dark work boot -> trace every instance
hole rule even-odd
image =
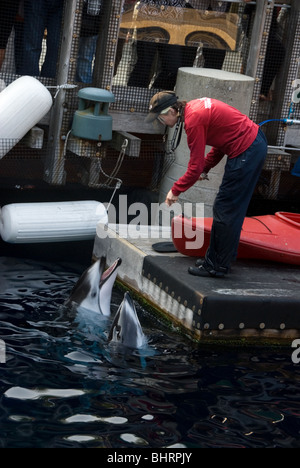
[[[195,265],[197,267],[203,266],[205,262],[205,259],[201,258],[200,258],[196,260]],[[226,270],[225,272],[226,268],[225,270],[224,268],[225,273],[228,272],[232,272],[232,267],[230,266],[227,272]]]
[[[223,278],[227,272],[227,269],[220,267],[218,271],[211,269],[207,269],[202,265],[198,266],[200,267],[189,267],[188,272],[192,275],[202,277],[206,277]]]

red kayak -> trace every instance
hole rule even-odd
[[[284,212],[278,212],[273,215],[268,215],[253,217],[246,217],[243,224],[238,251],[238,258],[244,258],[259,259],[291,264],[300,265],[300,214]],[[189,256],[203,257],[209,245],[210,235],[213,218],[187,218],[183,216],[175,216],[172,222],[172,236],[173,242],[178,251],[183,254]]]

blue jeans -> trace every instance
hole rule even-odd
[[[84,83],[92,83],[93,79],[93,64],[96,51],[97,42],[98,38],[98,35],[93,35],[95,36],[81,37],[79,41],[79,46],[77,66],[76,75],[76,81]]]
[[[62,19],[63,5],[63,0],[25,0],[24,5],[24,61],[21,70],[23,75],[39,76],[39,75],[52,78],[56,77],[56,72]],[[40,73],[39,66],[39,62],[42,49],[42,45],[45,29],[47,29],[47,47],[46,56]]]
[[[205,256],[204,269],[227,272],[232,262],[236,258],[242,226],[244,221],[251,198],[263,167],[267,152],[267,142],[264,134],[260,128],[257,137],[251,146],[243,153],[235,158],[227,160],[223,179],[213,207],[213,223],[211,233],[210,244]]]

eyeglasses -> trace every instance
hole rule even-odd
[[[157,119],[161,124],[166,125],[166,124],[164,120],[161,116],[158,116]]]
[[[169,112],[171,108],[172,107],[169,107],[161,111],[158,117],[157,118],[158,121],[165,126],[167,125],[163,118],[162,117],[163,115],[167,115]]]

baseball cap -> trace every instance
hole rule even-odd
[[[149,111],[150,111],[145,120],[148,124],[152,122],[162,113],[167,109],[171,107],[176,103],[178,99],[174,91],[161,91],[153,96],[150,102]]]

